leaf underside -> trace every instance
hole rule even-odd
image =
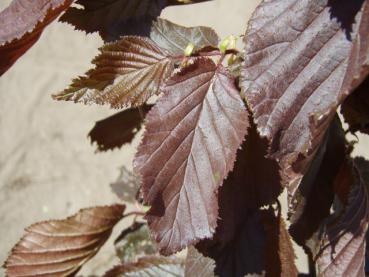
[[[214,272],[215,266],[215,262],[212,258],[204,257],[195,247],[191,246],[190,246],[187,251],[187,255],[185,265],[185,273],[184,277],[191,277],[195,276],[208,277],[215,277]]]
[[[150,39],[141,37],[127,36],[116,42],[107,44],[100,49],[101,53],[92,62],[97,66],[86,73],[86,76],[75,79],[68,89],[52,97],[57,100],[65,100],[89,104],[93,103],[102,104],[109,104],[114,108],[119,108],[132,106],[137,107],[146,102],[150,96],[158,94],[166,78],[168,78],[174,69],[174,61]]]
[[[148,114],[145,134],[134,160],[134,168],[141,176],[144,199],[151,207],[147,215],[150,228],[163,254],[171,254],[200,239],[212,236],[216,225],[218,207],[217,200],[217,190],[228,173],[232,169],[237,149],[244,138],[248,125],[248,117],[247,112],[231,77],[222,66],[216,66],[211,59],[197,59],[193,64],[172,77],[163,88],[164,95]]]
[[[72,2],[72,0],[14,0],[9,6],[0,13],[0,20],[1,24],[0,33],[0,76],[8,70],[16,61],[22,55],[37,41],[45,27],[49,24],[65,10],[67,9]]]
[[[44,276],[74,276],[81,266],[94,256],[109,237],[114,226],[122,217],[125,209],[125,205],[112,205],[114,206],[97,207],[80,210],[77,214],[63,220],[56,220],[37,223],[27,228],[24,236],[13,249],[4,266],[8,277]]]

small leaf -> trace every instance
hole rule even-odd
[[[172,5],[187,4],[188,1],[148,0],[106,0],[102,1],[98,0],[77,0],[77,3],[83,7],[75,7],[71,8],[62,16],[60,20],[74,25],[76,29],[85,31],[88,33],[95,32],[99,32],[102,38],[106,41],[113,41],[124,35],[135,35],[148,36],[150,32],[150,28],[153,20],[157,17],[166,6]],[[196,1],[190,1],[191,3],[207,1],[208,0],[198,0]]]
[[[117,266],[105,273],[103,277],[132,277],[153,276],[164,277],[183,276],[183,262],[179,258],[171,257],[149,256],[144,257],[140,258],[135,262],[123,263]]]
[[[151,109],[151,105],[143,105],[142,107],[138,108],[131,109],[125,110],[107,118],[102,120],[98,121],[88,135],[90,138],[92,143],[97,143],[97,151],[103,151],[112,150],[115,148],[121,148],[125,144],[131,142],[141,127],[143,120],[142,116],[143,116]],[[139,109],[143,112],[141,116]]]
[[[56,220],[37,223],[27,228],[24,236],[13,249],[4,266],[8,277],[23,276],[73,276],[80,268],[85,263],[94,256],[109,237],[114,226],[122,217],[125,209],[125,205],[114,205],[112,206],[98,207],[85,209],[81,210],[76,214],[63,220]]]
[[[213,259],[203,256],[195,247],[191,246],[188,249],[185,266],[185,273],[184,277],[191,277],[195,276],[204,277],[215,277],[214,272],[215,266],[215,262]]]
[[[150,96],[159,93],[159,89],[167,78],[169,77],[174,69],[174,62],[169,56],[149,39],[147,38],[128,36],[116,42],[107,44],[100,49],[101,53],[92,61],[97,66],[86,73],[86,76],[75,79],[69,88],[58,94],[53,96],[55,100],[66,100],[88,104],[92,103],[105,104],[109,104],[114,108],[119,108],[132,106],[137,107],[146,102]]]
[[[157,18],[157,21],[153,24],[151,32],[150,37],[155,43],[163,49],[165,49],[173,55],[180,55],[184,53],[187,46],[192,44],[194,47],[191,53],[196,52],[201,49],[208,46],[216,48],[220,39],[214,30],[208,27],[199,26],[197,27],[184,27],[173,23],[167,20],[161,18]]]
[[[172,77],[163,88],[164,95],[147,115],[146,131],[134,160],[135,170],[142,176],[142,188],[145,202],[152,206],[147,215],[148,223],[162,253],[166,255],[173,253],[203,238],[211,237],[214,232],[218,215],[217,210],[217,192],[224,179],[233,167],[237,149],[244,138],[248,125],[248,117],[246,109],[234,84],[234,80],[221,65],[217,67],[211,59],[197,59],[193,64]]]
[[[1,24],[0,33],[0,76],[8,70],[16,61],[22,55],[37,41],[45,27],[49,24],[65,10],[67,9],[72,2],[72,0],[13,0],[11,4],[4,10],[0,14],[0,20]]]

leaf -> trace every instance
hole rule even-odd
[[[173,55],[182,55],[187,47],[190,43],[194,45],[193,53],[205,47],[209,47],[209,46],[217,48],[219,42],[219,38],[215,31],[208,27],[199,26],[197,27],[184,27],[173,23],[165,19],[157,18],[156,22],[153,23],[151,31],[150,38],[160,47],[166,50]]]
[[[100,50],[100,54],[92,62],[97,66],[86,73],[86,76],[75,79],[69,88],[58,94],[53,96],[55,100],[66,100],[88,104],[92,103],[105,104],[109,104],[114,108],[119,108],[132,106],[137,107],[143,104],[151,96],[159,93],[159,89],[167,78],[169,77],[174,69],[174,61],[162,50],[149,39],[139,37],[129,36],[123,38],[117,42],[105,44]]]
[[[77,0],[77,3],[83,7],[75,7],[71,8],[62,16],[60,20],[74,25],[76,29],[86,31],[87,33],[98,32],[105,41],[113,41],[124,35],[135,35],[148,36],[150,32],[150,28],[153,20],[157,17],[166,6],[171,5],[188,4],[183,1],[150,0]],[[186,1],[189,2],[201,2],[209,0],[198,0],[196,1]]]
[[[247,112],[236,88],[233,79],[222,65],[216,66],[211,59],[197,59],[193,64],[180,72],[169,80],[163,89],[164,95],[147,115],[146,131],[134,160],[135,171],[142,177],[142,187],[144,199],[151,207],[147,214],[149,226],[163,254],[167,255],[178,251],[200,239],[211,237],[214,231],[218,214],[217,195],[218,188],[233,166],[237,149],[244,138],[248,125]]]
[[[360,22],[366,23],[368,19],[368,13],[362,13],[369,1],[359,0],[349,1],[339,0],[335,1],[321,0],[317,1],[307,0],[274,0],[263,2],[254,13],[249,25],[245,38],[245,59],[241,84],[244,91],[244,96],[252,112],[260,134],[268,139],[270,143],[270,155],[280,162],[283,175],[283,183],[288,186],[291,194],[293,194],[317,151],[338,106],[348,94],[346,83],[353,83],[345,76],[351,73],[347,71],[353,49],[354,41],[361,36],[366,37],[366,32],[362,33]]]
[[[309,169],[305,175],[291,202],[290,210],[295,211],[290,218],[291,224],[289,231],[295,242],[302,246],[306,249],[305,244],[318,230],[324,220],[330,215],[335,193],[335,182],[339,175],[346,158],[346,145],[345,134],[338,115],[331,125]]]
[[[26,233],[13,249],[4,266],[8,277],[17,276],[73,276],[80,268],[85,263],[94,256],[109,237],[114,226],[122,217],[125,209],[125,205],[114,205],[112,206],[98,207],[85,209],[81,210],[76,214],[63,220],[55,220],[37,223],[27,228]]]
[[[347,98],[343,103],[341,107],[341,111],[344,116],[345,122],[349,124],[349,129],[352,133],[359,131],[366,134],[369,134],[369,78],[366,78],[363,83],[358,86]]]
[[[210,258],[206,257],[203,256],[196,248],[191,246],[188,249],[185,266],[185,273],[184,277],[191,277],[195,276],[208,277],[215,277],[214,273],[215,265],[215,261]]]
[[[143,107],[125,110],[107,118],[102,120],[98,121],[88,135],[90,138],[92,143],[96,142],[98,151],[103,151],[112,150],[115,148],[121,148],[125,144],[131,142],[139,130],[140,130],[143,119],[142,117],[151,109],[151,105],[144,105]],[[142,115],[140,113],[139,108],[142,112]]]
[[[0,33],[0,76],[8,70],[16,61],[22,55],[37,41],[45,27],[49,24],[72,3],[72,0],[13,0],[9,6],[0,13],[0,20],[1,24]]]
[[[144,256],[146,257],[138,258],[137,262],[123,263],[117,266],[105,273],[103,277],[134,277],[153,276],[168,277],[179,276],[183,276],[183,267],[182,262],[180,259],[172,257],[150,256]]]
[[[368,225],[369,207],[368,197],[369,171],[369,162],[361,158],[355,158],[353,167],[355,179],[355,183],[351,185],[351,192],[348,198],[348,202],[346,206],[343,210],[340,215],[335,214],[330,217],[322,227],[323,232],[319,234],[317,246],[311,243],[318,267],[319,276],[365,276],[364,269],[365,248],[366,234]]]
[[[110,185],[112,190],[116,195],[118,198],[125,202],[136,204],[137,202],[137,197],[139,193],[140,185],[140,181],[138,177],[125,167],[123,165],[120,170],[120,174],[116,181]]]

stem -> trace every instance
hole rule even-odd
[[[130,212],[124,215],[123,218],[126,218],[132,216],[145,216],[146,214],[146,213],[138,211],[132,211],[134,212]]]
[[[145,118],[145,113],[141,105],[140,107],[139,105],[138,109],[140,116],[142,120]]]

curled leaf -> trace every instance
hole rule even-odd
[[[85,263],[94,256],[109,237],[114,226],[122,217],[125,209],[125,205],[115,205],[111,206],[98,207],[83,209],[76,214],[63,220],[56,220],[37,223],[27,228],[26,233],[13,249],[4,266],[8,277],[23,276],[73,276],[80,268]]]
[[[194,63],[169,79],[164,88],[164,95],[147,115],[146,131],[143,140],[138,149],[134,162],[135,170],[142,176],[142,188],[145,202],[152,206],[147,215],[148,223],[162,253],[167,255],[178,251],[200,239],[211,237],[214,232],[218,215],[217,192],[224,179],[232,168],[236,157],[236,152],[244,138],[248,125],[248,115],[233,79],[221,65],[217,66],[209,59],[197,59]]]
[[[105,104],[109,104],[114,108],[128,107],[130,106],[137,107],[143,104],[151,96],[159,93],[159,89],[170,75],[174,69],[174,62],[167,54],[148,38],[129,36],[123,38],[117,42],[105,44],[100,50],[100,54],[92,62],[97,66],[86,73],[86,76],[75,79],[69,88],[58,94],[52,97],[57,100],[66,100],[88,104],[92,103]]]
[[[0,76],[8,70],[15,62],[22,55],[37,41],[45,27],[49,24],[65,10],[67,9],[72,2],[72,0],[13,0],[11,4],[4,10],[0,14],[0,20],[1,24],[0,33]]]

